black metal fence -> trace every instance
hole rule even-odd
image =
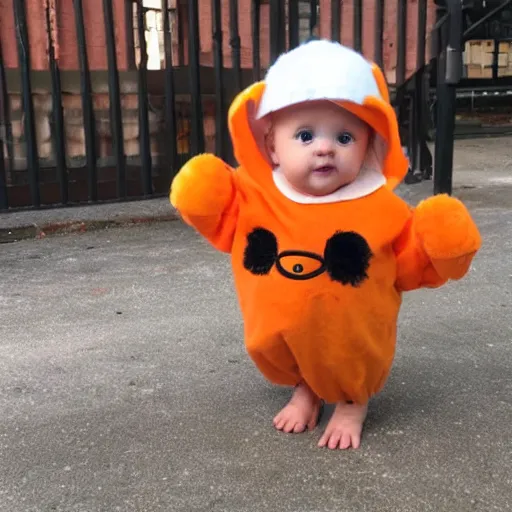
[[[52,40],[52,20],[47,6],[48,59],[52,105],[51,114],[53,157],[47,162],[38,155],[30,51],[25,0],[13,0],[19,65],[17,70],[6,70],[0,50],[0,208],[5,211],[11,208],[51,206],[166,195],[172,178],[186,158],[205,150],[204,114],[205,98],[213,100],[215,114],[215,151],[228,161],[233,158],[225,119],[229,103],[239,90],[262,77],[260,14],[263,0],[251,0],[251,19],[252,69],[242,68],[238,0],[229,0],[230,27],[223,26],[222,0],[210,0],[213,49],[213,66],[201,66],[200,49],[199,0],[189,0],[181,11],[187,17],[178,26],[178,32],[186,23],[188,35],[178,34],[178,62],[173,61],[174,50],[168,0],[162,0],[164,64],[160,71],[149,70],[145,33],[146,8],[141,0],[128,0],[135,6],[136,22],[129,20],[128,35],[133,38],[134,26],[140,57],[136,69],[139,152],[136,157],[127,158],[123,134],[123,74],[118,70],[112,0],[102,0],[108,71],[108,99],[112,148],[110,158],[104,163],[99,157],[94,93],[87,49],[82,0],[73,0],[77,40],[85,156],[79,164],[70,161],[67,149],[63,104],[62,77]],[[396,33],[397,48],[396,81],[392,88],[392,96],[399,118],[404,146],[408,148],[411,164],[408,182],[431,176],[432,160],[427,144],[428,62],[425,61],[425,43],[427,36],[427,0],[418,0],[417,47],[416,73],[406,78],[407,24],[407,0],[394,0],[397,4]],[[438,171],[437,191],[449,189],[451,182],[442,176],[450,174],[453,145],[454,92],[462,41],[457,2],[449,0],[446,15],[439,17],[437,29],[445,27],[435,55],[440,55],[438,71],[443,77],[438,93],[440,144],[436,147]],[[314,36],[318,21],[318,1],[269,0],[269,50],[272,63],[283,50],[297,46],[305,36],[300,30],[304,3],[309,4],[307,36]],[[14,72],[20,75],[26,159],[24,169],[16,168],[8,86],[9,75]],[[382,66],[383,60],[385,0],[375,0],[374,61]],[[363,1],[354,0],[351,20],[354,48],[361,51],[363,44]],[[346,21],[342,0],[332,0],[330,4],[331,38],[339,41]],[[163,140],[164,154],[156,159],[152,153],[149,116],[156,111],[164,121],[159,128],[159,138]],[[223,36],[228,32],[232,67],[224,66]],[[179,150],[179,141],[186,130],[186,150]],[[449,42],[453,51],[445,52]],[[162,100],[154,106],[156,96]],[[131,49],[135,56],[135,44]]]

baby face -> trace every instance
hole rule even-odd
[[[268,150],[274,165],[279,166],[282,173],[292,187],[302,194],[313,196],[322,196],[330,194],[353,181],[358,174],[365,159],[370,137],[370,130],[367,124],[351,113],[329,101],[316,101],[296,105],[275,113],[272,118],[272,128],[268,141]]]

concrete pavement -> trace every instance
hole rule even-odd
[[[512,511],[512,262],[512,168],[509,147],[494,146],[494,164],[478,172],[478,155],[460,155],[474,162],[474,170],[465,168],[465,188],[457,188],[457,196],[465,198],[483,232],[484,246],[467,278],[438,290],[424,290],[407,294],[400,319],[396,363],[384,392],[372,401],[361,450],[345,452],[322,451],[315,446],[329,414],[315,432],[292,436],[275,433],[270,421],[289,396],[287,390],[272,387],[262,379],[244,352],[242,330],[227,257],[212,250],[189,229],[176,222],[70,234],[0,245],[0,512],[108,512],[112,511],[227,512],[423,512]],[[413,202],[429,191],[420,187],[403,191]]]

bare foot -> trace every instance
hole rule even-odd
[[[288,433],[300,433],[307,429],[312,430],[316,427],[321,403],[321,401],[305,383],[301,383],[295,389],[292,397],[288,403],[277,415],[274,419],[273,423],[276,429]]]
[[[332,416],[318,444],[319,447],[327,447],[331,449],[346,449],[350,447],[357,449],[360,445],[361,436],[363,424],[367,413],[367,404],[363,405],[343,402],[338,402]]]

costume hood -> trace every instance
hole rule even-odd
[[[228,116],[229,127],[237,161],[252,178],[264,186],[272,181],[272,168],[263,148],[268,115],[289,106],[307,101],[320,100],[330,100],[359,117],[372,127],[375,133],[366,163],[382,173],[389,188],[395,188],[403,179],[408,169],[408,163],[401,146],[396,115],[389,101],[389,94],[383,74],[379,67],[371,63],[358,53],[338,43],[321,40],[304,44],[281,56],[269,70],[264,81],[255,83],[239,94],[232,103]]]

